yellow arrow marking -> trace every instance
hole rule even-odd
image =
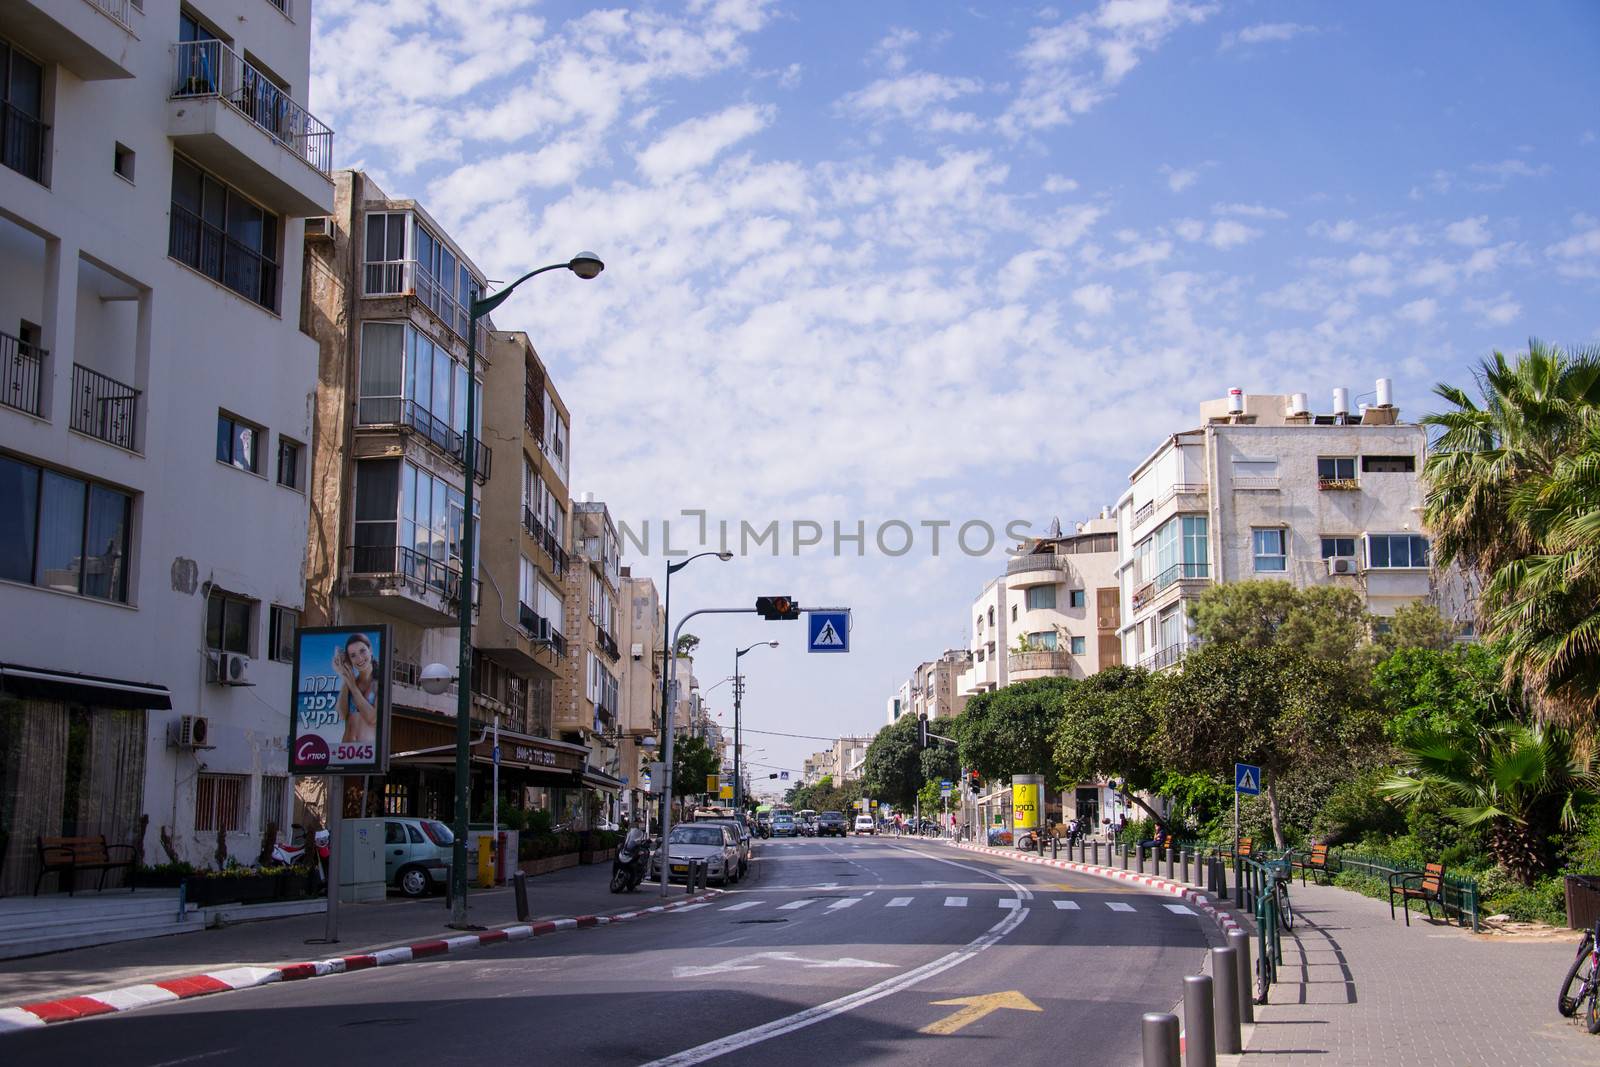
[[[931,1002],[936,1006],[958,1006],[958,1010],[948,1016],[922,1028],[919,1033],[934,1035],[947,1035],[955,1033],[995,1011],[1005,1009],[1039,1012],[1043,1010],[1017,990]]]

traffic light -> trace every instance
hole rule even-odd
[[[777,772],[773,772],[768,774],[768,779],[777,779],[779,776]]]
[[[764,596],[756,598],[755,611],[768,621],[794,620],[799,618],[801,609],[792,596]]]
[[[928,723],[926,713],[919,713],[918,718],[918,748],[926,748],[928,739]]]
[[[974,795],[981,793],[981,780],[978,772],[972,771],[969,777],[969,788]]]

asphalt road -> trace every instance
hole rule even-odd
[[[933,1065],[1137,1064],[1139,1019],[1144,1011],[1171,1009],[1181,992],[1181,975],[1199,970],[1213,928],[1172,900],[1101,879],[983,857],[920,840],[855,838],[759,842],[752,874],[717,901],[630,923],[572,932],[389,968],[260,988],[19,1033],[0,1040],[0,1063],[107,1062],[134,1067],[312,1061],[352,1065],[524,1063],[635,1065],[743,1064],[814,1067],[818,1062]]]

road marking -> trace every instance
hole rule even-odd
[[[912,897],[894,897],[886,905],[886,907],[902,907],[909,906],[915,898]]]
[[[765,903],[764,901],[755,900],[751,900],[727,906],[718,910],[725,912],[731,912],[745,910],[759,905]]]
[[[997,1010],[1005,1009],[1038,1012],[1043,1010],[1019,991],[1007,991],[931,1002],[936,1006],[958,1006],[958,1010],[946,1017],[922,1028],[919,1033],[934,1035],[946,1035],[955,1033]]]
[[[1131,905],[1121,902],[1106,902],[1106,907],[1111,910],[1119,912],[1134,912],[1136,909]]]
[[[778,910],[795,910],[804,907],[813,902],[815,898],[804,898],[780,906]]]
[[[1179,904],[1165,904],[1164,906],[1170,911],[1177,914],[1188,915],[1193,915],[1197,914],[1185,905]]]
[[[1061,910],[1073,910],[1071,911],[1081,910],[1079,905],[1076,901],[1063,899],[1054,899],[1053,903],[1056,909]]]
[[[961,948],[911,970],[837,999],[757,1027],[721,1038],[648,1063],[643,1067],[690,1067],[835,1017],[856,1008],[893,995],[961,964],[1003,939],[1025,919],[1029,909],[1023,908],[1011,912],[982,935]]]
[[[710,906],[710,902],[701,902],[680,907],[674,910],[680,914],[696,910]]]
[[[1015,898],[1003,898],[998,901],[998,907],[1013,909],[1020,907],[1021,901]]]
[[[674,968],[673,975],[677,978],[705,977],[710,975],[757,969],[767,962],[798,964],[804,969],[856,969],[891,968],[896,965],[844,956],[836,959],[814,959],[782,951],[769,951],[733,958],[716,964],[700,966],[682,966]]]
[[[967,906],[968,898],[964,896],[947,896],[943,904],[947,907],[963,907]]]
[[[830,911],[848,908],[860,902],[862,898],[856,897],[854,898],[845,898],[837,900],[830,904],[826,910]]]

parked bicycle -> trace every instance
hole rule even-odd
[[[1573,1017],[1581,1010],[1585,1011],[1585,1021],[1589,1034],[1600,1034],[1600,920],[1593,927],[1585,931],[1577,952],[1564,980],[1558,998],[1558,1010],[1562,1016]]]
[[[1270,869],[1272,884],[1270,891],[1275,899],[1275,908],[1279,922],[1284,932],[1291,931],[1293,924],[1293,911],[1288,888],[1292,879],[1291,861],[1286,858],[1268,862],[1264,866]]]

